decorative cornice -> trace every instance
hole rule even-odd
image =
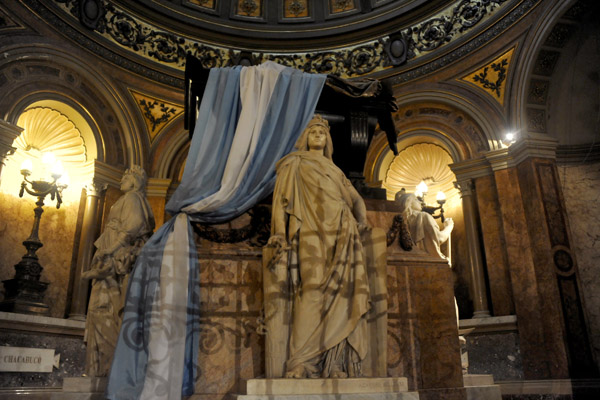
[[[94,160],[94,175],[93,179],[94,183],[99,184],[106,184],[113,187],[119,187],[123,174],[125,170],[123,168],[115,167],[97,160]]]
[[[520,139],[509,147],[491,151],[485,153],[483,157],[467,160],[448,165],[456,177],[457,181],[462,181],[491,175],[493,172],[514,167],[529,158],[535,158],[556,159],[557,140],[550,137],[525,137]]]
[[[147,183],[146,192],[147,196],[151,197],[151,196],[164,198],[167,196],[172,179],[153,178],[149,178]]]
[[[467,160],[451,164],[449,166],[451,170],[455,175],[457,181],[461,182],[466,180],[473,179],[490,175],[493,172],[488,161],[484,156],[480,158]]]

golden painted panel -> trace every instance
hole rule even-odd
[[[310,16],[308,1],[306,0],[284,0],[284,18],[301,18]]]
[[[331,14],[334,14],[348,11],[356,9],[356,7],[355,0],[330,0],[330,9]]]
[[[460,79],[474,85],[483,90],[494,98],[502,105],[504,101],[508,73],[510,65],[515,48],[509,50],[489,63],[475,71]]]
[[[183,113],[184,109],[182,106],[146,95],[132,90],[130,91],[143,117],[151,141],[155,139],[163,128],[170,122],[178,117]]]
[[[189,3],[200,6],[204,8],[208,8],[214,10],[216,1],[214,0],[188,0]]]
[[[236,15],[240,16],[249,17],[260,17],[262,14],[262,10],[263,4],[262,0],[238,0],[236,7]]]

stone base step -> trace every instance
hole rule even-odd
[[[402,392],[398,393],[376,393],[332,394],[318,394],[286,395],[238,395],[236,400],[419,400],[419,396],[418,392]]]
[[[344,394],[379,393],[389,393],[408,392],[407,378],[401,377],[399,378],[357,378],[335,379],[251,379],[246,382],[246,393],[249,395],[288,395],[333,394],[337,395]]]

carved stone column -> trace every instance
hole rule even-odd
[[[95,250],[94,243],[96,237],[98,216],[99,200],[102,193],[107,188],[106,184],[95,182],[86,185],[86,199],[79,246],[77,258],[77,262],[74,279],[73,293],[69,317],[70,319],[85,320],[86,308],[89,286],[88,281],[82,281],[81,276],[83,269],[90,265]]]
[[[95,160],[90,166],[93,170],[94,179],[92,183],[86,185],[86,198],[82,224],[77,251],[77,262],[74,268],[72,287],[72,294],[69,315],[69,319],[85,320],[89,287],[89,280],[82,281],[81,276],[82,272],[89,267],[91,261],[95,250],[94,243],[100,231],[100,227],[99,223],[102,211],[100,201],[104,191],[109,187],[118,187],[123,173],[121,169],[113,167],[107,164]]]
[[[9,123],[3,120],[0,120],[0,182],[1,180],[3,167],[8,156],[13,154],[16,149],[12,145],[14,141],[24,129]]]
[[[487,295],[481,247],[478,230],[476,216],[476,205],[474,195],[474,184],[472,179],[459,180],[455,185],[460,191],[462,203],[468,249],[469,270],[471,279],[473,301],[474,313],[473,318],[489,317],[490,313],[488,308]]]

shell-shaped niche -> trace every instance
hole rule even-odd
[[[419,143],[408,147],[403,150],[395,157],[388,170],[386,176],[383,186],[387,191],[387,196],[388,200],[394,200],[395,194],[403,188],[410,193],[415,192],[417,185],[424,180],[428,187],[427,203],[434,204],[436,194],[440,191],[444,192],[447,198],[457,196],[458,192],[453,183],[455,176],[448,165],[454,162],[448,152],[441,147],[437,145],[429,143]]]
[[[22,113],[18,120],[17,125],[25,129],[14,142],[14,146],[24,151],[34,149],[44,152],[50,152],[68,168],[71,166],[75,167],[86,161],[86,150],[84,141],[78,128],[63,114],[50,108],[42,107],[37,107],[29,109]]]

